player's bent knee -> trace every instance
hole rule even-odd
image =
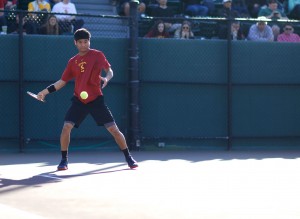
[[[116,125],[112,125],[112,126],[107,127],[107,129],[113,136],[122,135],[122,134]]]
[[[74,126],[72,123],[65,122],[62,130],[62,133],[67,133],[71,132],[71,131]]]

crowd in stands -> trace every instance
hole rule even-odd
[[[145,36],[147,38],[167,38],[190,39],[196,38],[193,32],[193,22],[191,19],[183,21],[183,23],[174,22],[170,22],[170,18],[184,18],[203,17],[232,18],[256,18],[262,20],[245,27],[239,22],[235,21],[231,23],[231,40],[274,41],[280,41],[299,42],[298,34],[294,33],[293,23],[289,23],[285,24],[276,22],[277,20],[300,19],[300,0],[214,0],[177,0],[177,7],[172,7],[168,6],[168,0],[142,0],[138,6],[138,12],[143,17],[153,17],[157,20],[153,26]],[[118,9],[119,16],[129,16],[130,0],[113,0],[114,4]],[[219,22],[217,32],[215,38],[222,39],[227,39],[228,35],[227,26],[226,22]],[[265,22],[268,18],[271,22]]]
[[[79,28],[83,27],[84,23],[83,19],[79,19],[74,15],[78,13],[77,12],[75,4],[70,2],[70,0],[20,0],[18,3],[17,0],[0,0],[0,8],[7,10],[7,14],[2,13],[2,15],[0,11],[0,21],[1,31],[3,31],[3,26],[7,27],[6,33],[8,34],[19,33],[20,14],[14,12],[16,9],[28,12],[26,14],[22,14],[23,34],[40,34],[51,35],[72,34]]]
[[[168,9],[168,0],[139,0],[138,9],[138,13],[154,17],[172,17],[175,15],[184,15],[194,17],[198,16],[203,17],[209,16],[212,17],[233,17],[256,18],[262,16],[269,18],[280,19],[285,18],[296,19],[300,19],[300,0],[228,0],[170,0],[172,3],[177,2],[176,6]],[[116,7],[119,15],[129,16],[130,4],[129,4],[131,0],[111,0]]]
[[[218,22],[217,30],[215,34],[214,38],[219,39],[226,39],[230,36],[232,40],[274,41],[278,41],[299,42],[299,37],[295,30],[295,24],[290,22],[276,22],[277,20],[300,19],[300,0],[168,0],[139,0],[137,8],[141,18],[147,17],[152,17],[154,22],[152,27],[148,27],[148,29],[144,36],[146,38],[165,38],[188,39],[198,39],[198,32],[193,30],[194,26],[194,22],[193,17],[229,18],[233,19],[238,18],[258,18],[257,22],[245,25],[243,22],[233,21],[229,27],[226,21],[222,21]],[[71,34],[78,29],[84,26],[84,20],[76,17],[77,12],[75,4],[67,0],[24,0],[17,2],[17,0],[0,0],[0,9],[4,10],[12,11],[16,9],[28,12],[22,16],[23,34],[39,34],[52,35]],[[5,28],[7,33],[19,33],[19,29],[20,17],[16,12],[13,17],[0,11],[0,22],[1,32]],[[111,0],[119,15],[122,16],[129,16],[130,8],[130,0]],[[265,19],[269,19],[268,23]]]

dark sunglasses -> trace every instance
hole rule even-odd
[[[189,27],[187,26],[183,26],[182,29],[189,29]]]
[[[292,30],[292,28],[285,28],[285,30]]]

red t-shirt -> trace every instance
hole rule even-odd
[[[99,96],[103,95],[101,88],[101,81],[100,77],[103,69],[109,69],[110,65],[105,56],[101,51],[90,49],[86,55],[82,56],[78,54],[70,59],[65,70],[62,75],[61,80],[67,82],[74,78],[75,82],[74,94],[79,100],[85,104],[94,100]],[[80,98],[80,93],[85,90],[88,94],[88,98],[84,100]]]
[[[0,0],[0,8],[3,9],[4,9],[4,0]]]

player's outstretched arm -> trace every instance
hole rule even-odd
[[[113,76],[113,72],[111,68],[106,69],[104,70],[106,73],[106,77],[100,77],[103,82],[102,89],[106,86],[108,82]]]
[[[41,91],[37,94],[38,99],[40,100],[44,100],[47,94],[54,92],[59,90],[66,85],[66,82],[62,80],[59,80],[57,81],[53,84],[50,85],[45,89]]]

